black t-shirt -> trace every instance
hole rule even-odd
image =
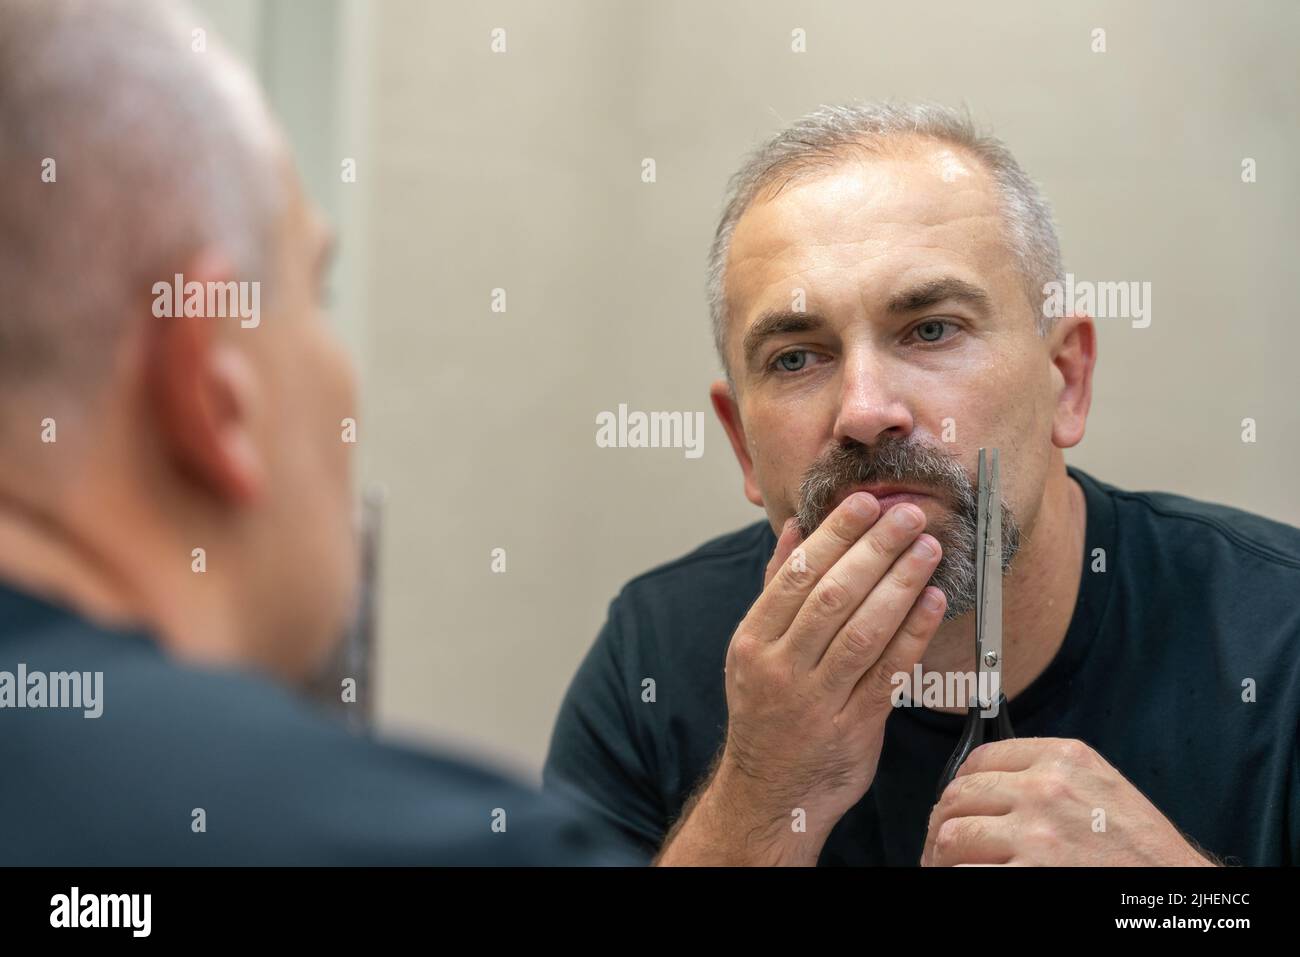
[[[1094,748],[1150,799],[1182,832],[1229,863],[1281,865],[1300,861],[1300,530],[1236,509],[1164,493],[1122,491],[1070,467],[1086,496],[1087,516],[1081,588],[1064,643],[1043,673],[1009,703],[1017,736],[1077,738]],[[776,539],[765,520],[628,582],[610,607],[608,621],[582,663],[561,707],[544,773],[544,786],[574,796],[619,828],[648,854],[653,853],[722,745],[727,721],[723,669],[730,637],[758,594]],[[835,827],[821,855],[821,864],[917,864],[943,766],[953,751],[965,717],[919,708],[897,708],[888,720],[878,772],[866,795]],[[653,703],[642,690],[646,678],[654,679]]]
[[[188,668],[174,663],[146,635],[101,629],[55,606],[0,585],[0,865],[569,865],[639,863],[638,858],[580,820],[571,805],[550,795],[539,795],[468,764],[356,736],[277,685],[245,672]]]

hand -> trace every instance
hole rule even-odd
[[[1023,738],[983,744],[971,753],[932,811],[921,866],[992,864],[1067,866],[1212,866],[1128,780],[1091,748],[1076,739]]]
[[[711,780],[690,805],[683,827],[671,836],[659,863],[816,863],[825,839],[843,814],[861,799],[875,776],[891,706],[892,674],[912,671],[941,622],[946,602],[941,589],[926,585],[941,556],[939,541],[923,532],[925,513],[914,504],[899,504],[881,518],[879,503],[868,493],[855,493],[838,506],[806,542],[801,542],[793,520],[785,527],[765,577],[765,588],[733,636],[727,653],[726,691],[729,719],[726,741]]]

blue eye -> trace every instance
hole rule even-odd
[[[798,372],[807,365],[807,350],[792,350],[779,355],[774,362],[774,366],[781,371],[788,372]]]
[[[946,328],[948,323],[942,320],[927,320],[916,327],[915,330],[923,341],[928,342],[936,342],[940,341]],[[926,334],[933,333],[933,335]]]

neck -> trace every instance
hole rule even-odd
[[[1042,673],[1060,649],[1072,619],[1080,585],[1086,524],[1086,503],[1082,488],[1066,473],[1063,460],[1058,455],[1053,464],[1031,536],[1017,554],[1003,587],[1003,662],[1001,689],[1010,701]],[[922,661],[923,672],[975,672],[975,616],[972,612],[941,626]],[[963,714],[965,707],[934,709]]]
[[[66,489],[55,508],[22,497],[0,483],[0,580],[62,606],[105,627],[143,629],[170,654],[193,663],[219,665],[236,663],[241,656],[231,637],[240,634],[221,574],[192,572],[189,547],[156,524],[156,512],[133,499],[112,494],[112,484],[98,481],[92,495],[85,497]]]

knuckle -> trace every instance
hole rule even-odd
[[[779,582],[781,586],[791,591],[801,591],[812,587],[815,583],[817,574],[810,564],[805,553],[800,555],[797,560],[793,557],[785,562],[774,581]]]
[[[964,791],[963,778],[954,778],[945,788],[941,794],[936,806],[936,813],[950,810],[955,804],[959,802]]]
[[[956,840],[956,819],[949,818],[941,823],[935,837],[934,848],[937,854],[941,856],[946,856],[953,850]]]
[[[891,560],[898,549],[891,534],[886,530],[874,531],[867,536],[868,545],[874,557],[879,560]]]
[[[950,804],[956,804],[969,797],[978,795],[986,791],[988,786],[981,774],[968,774],[954,779],[945,792],[944,797],[948,799]]]
[[[770,644],[747,632],[737,632],[727,650],[725,672],[728,685],[747,701],[754,702],[765,700],[774,692],[781,695],[789,678],[789,670],[784,665]]]
[[[895,685],[892,679],[893,673],[890,668],[879,665],[870,670],[866,677],[868,688],[872,699],[888,705]]]
[[[1060,837],[1052,825],[1046,822],[1041,822],[1030,827],[1025,837],[1026,841],[1032,846],[1041,850],[1050,851],[1060,844]]]
[[[832,544],[844,549],[850,546],[858,537],[860,533],[859,523],[855,516],[846,509],[841,507],[836,509],[828,520],[823,525]]]
[[[898,629],[898,634],[905,639],[919,639],[937,628],[939,623],[937,616],[928,614],[906,613]],[[926,612],[924,608],[919,608],[915,611]],[[914,611],[909,607],[908,612]]]
[[[911,561],[901,563],[891,572],[891,580],[898,589],[905,592],[918,591],[926,579],[917,564]]]
[[[854,661],[869,656],[879,641],[879,629],[869,622],[859,619],[852,619],[841,629],[840,636],[842,645]]]
[[[1067,781],[1064,776],[1053,772],[1047,772],[1036,778],[1034,786],[1034,793],[1038,800],[1045,804],[1054,804],[1060,802],[1068,796],[1069,788]]]
[[[1078,766],[1086,763],[1091,759],[1092,751],[1088,746],[1078,739],[1066,739],[1060,747],[1060,756],[1066,763]]]
[[[841,741],[848,739],[855,729],[854,720],[848,713],[840,711],[831,716],[830,721],[833,736],[834,740]]]
[[[949,855],[956,851],[971,835],[972,822],[965,818],[948,818],[941,824],[935,840],[936,850],[943,855]]]
[[[842,612],[847,608],[850,598],[849,589],[835,577],[827,574],[814,589],[812,593],[814,611],[823,617],[832,617]]]
[[[728,651],[727,657],[729,666],[748,666],[757,658],[761,645],[760,640],[750,632],[741,630],[734,635]]]

